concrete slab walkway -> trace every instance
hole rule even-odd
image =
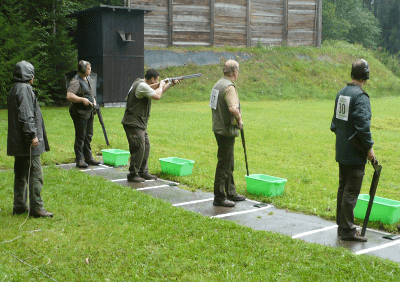
[[[152,196],[169,202],[174,206],[178,208],[183,208],[206,216],[218,218],[234,221],[242,225],[250,227],[256,230],[261,230],[275,232],[290,236],[295,239],[300,239],[307,242],[336,247],[343,247],[353,252],[358,255],[368,254],[398,262],[400,262],[400,240],[393,241],[382,238],[386,233],[371,229],[367,229],[366,236],[369,241],[365,243],[342,241],[337,235],[337,225],[330,221],[319,218],[319,217],[290,212],[277,208],[270,204],[259,207],[253,206],[261,203],[248,199],[242,202],[237,202],[235,207],[231,208],[221,207],[215,207],[212,205],[213,197],[213,193],[198,191],[193,192],[179,188],[179,183],[171,181],[160,179],[143,183],[131,183],[127,182],[127,172],[111,166],[102,164],[99,166],[91,166],[86,169],[80,170],[90,175],[100,175],[111,181],[122,185],[127,186]],[[76,169],[75,164],[66,164],[58,166],[65,169]]]

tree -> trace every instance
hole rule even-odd
[[[352,43],[360,43],[367,48],[377,48],[381,38],[379,25],[379,21],[374,16],[372,12],[364,6],[363,0],[325,0],[323,3],[323,32],[322,36],[324,40],[329,39],[343,40]]]
[[[12,74],[15,64],[23,59],[35,65],[35,75],[34,88],[41,103],[51,104],[55,101],[61,101],[65,100],[64,74],[76,68],[77,62],[77,51],[70,30],[76,30],[76,19],[67,19],[65,15],[103,3],[109,5],[123,6],[123,0],[37,0],[33,1],[23,0],[2,0],[0,6],[0,61],[0,108],[5,108],[7,95],[12,86]]]

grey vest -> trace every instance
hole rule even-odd
[[[227,87],[231,85],[236,88],[235,84],[226,78],[222,78],[214,85],[213,90],[219,90],[217,105],[216,110],[212,109],[213,132],[224,136],[228,136],[235,137],[239,136],[239,132],[237,126],[232,124],[234,118],[232,114],[230,113],[229,108],[226,102],[224,97],[224,93]]]
[[[123,118],[121,122],[124,125],[126,125],[140,128],[144,130],[147,129],[147,126],[150,115],[151,107],[151,99],[146,97],[138,99],[135,94],[138,86],[141,83],[145,81],[142,79],[138,79],[133,83],[132,88],[127,97],[127,101],[125,113]]]

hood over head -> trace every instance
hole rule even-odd
[[[31,80],[34,76],[35,72],[34,66],[28,62],[26,61],[22,61],[18,63],[15,66],[14,73],[13,71],[14,80],[20,82],[27,82]]]

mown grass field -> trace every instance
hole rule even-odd
[[[305,243],[282,235],[253,230],[227,221],[202,217],[130,189],[108,182],[100,177],[91,177],[75,170],[67,171],[56,168],[53,164],[72,162],[74,157],[73,149],[74,129],[67,108],[42,107],[42,111],[50,141],[51,151],[42,155],[42,163],[49,166],[44,170],[45,182],[43,193],[46,208],[55,213],[55,218],[48,220],[29,219],[21,228],[25,216],[12,216],[13,182],[13,158],[6,156],[7,110],[0,111],[0,162],[0,167],[8,171],[0,173],[0,281],[48,280],[42,271],[58,281],[241,281],[307,281],[312,280],[343,281],[397,281],[400,271],[399,264],[366,255],[357,256],[346,250]],[[329,129],[336,93],[348,82],[349,62],[358,57],[367,58],[371,65],[371,80],[366,90],[370,93],[373,116],[372,125],[375,152],[383,168],[377,196],[400,200],[399,151],[400,120],[398,113],[400,81],[366,51],[358,46],[339,43],[322,49],[285,47],[249,50],[254,55],[251,61],[242,63],[238,85],[242,106],[250,173],[261,173],[288,179],[283,197],[270,198],[253,196],[246,193],[244,155],[239,137],[235,149],[235,178],[239,191],[250,198],[267,202],[288,210],[316,215],[332,220],[335,214],[338,168],[334,158],[334,135]],[[162,100],[154,102],[148,131],[151,141],[150,172],[187,184],[186,189],[200,189],[212,191],[216,160],[216,144],[211,128],[211,114],[208,104],[209,91],[220,73],[221,66],[190,66],[182,68],[169,68],[161,71],[163,77],[200,72],[204,73],[201,79],[187,81],[166,93]],[[102,110],[112,148],[128,150],[128,144],[120,121],[124,110],[120,108]],[[171,156],[196,160],[192,175],[184,177],[172,177],[162,174],[158,158]],[[106,147],[100,125],[96,122],[92,148],[96,155]],[[372,167],[367,167],[362,193],[367,193],[372,175]],[[395,232],[395,225],[382,226],[375,222],[372,227]],[[31,265],[22,264],[16,257]],[[321,57],[330,58],[322,62]]]

